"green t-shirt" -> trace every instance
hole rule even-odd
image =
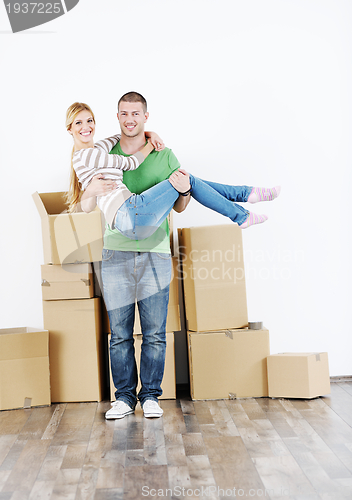
[[[128,188],[132,193],[139,194],[169,177],[173,171],[178,169],[180,165],[172,150],[166,148],[159,152],[153,151],[136,170],[123,172],[123,181]],[[106,226],[104,237],[104,248],[112,250],[142,252],[147,252],[170,253],[169,229],[167,220],[165,220],[153,235],[148,238],[141,240],[133,240],[124,236],[117,230]],[[118,142],[109,153],[127,156],[122,150]]]

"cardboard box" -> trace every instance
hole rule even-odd
[[[93,272],[91,264],[87,263],[83,264],[47,265],[41,265],[41,275],[42,281],[41,283],[43,300],[58,300],[71,299],[92,298],[94,295],[94,283]]]
[[[165,367],[163,380],[161,386],[163,392],[159,399],[176,399],[176,387],[175,364],[174,335],[173,333],[166,333],[166,341],[167,343],[166,348]],[[134,336],[135,355],[137,366],[138,375],[140,370],[140,361],[142,341],[142,335],[140,334]],[[109,356],[110,389],[110,397],[111,401],[115,401],[115,389],[112,377],[110,365],[110,353]],[[137,386],[137,395],[141,387],[140,379]],[[108,339],[110,346],[110,339],[111,335],[109,333]]]
[[[188,332],[189,361],[191,394],[192,400],[220,399],[254,397],[264,397],[268,395],[266,358],[270,354],[269,337],[269,331],[265,328],[261,330],[250,330],[247,328],[241,329],[226,330],[215,332]]]
[[[248,325],[248,318],[242,240],[242,231],[236,224],[226,225],[184,228],[179,229],[180,253],[182,260],[184,293],[187,330],[199,332],[236,328],[242,328]]]
[[[169,214],[167,218],[168,219],[169,231],[170,241],[170,245],[171,255],[174,256],[175,254],[174,235],[175,234],[177,234],[174,232],[173,213],[173,209]]]
[[[51,405],[48,346],[49,336],[48,331],[32,328],[25,327],[21,328],[0,329],[0,410],[4,410],[35,406]]]
[[[330,381],[328,361],[328,355],[326,351],[319,353],[283,353],[270,355],[267,359],[269,397],[296,398],[310,399],[330,393]]]
[[[64,264],[100,261],[102,252],[103,245],[101,213],[98,208],[90,213],[79,212],[75,213],[65,213],[67,206],[64,198],[65,192],[49,193],[36,193],[32,195],[41,218],[44,255],[44,264]]]
[[[106,342],[106,336],[101,335],[101,316],[100,297],[91,299],[43,301],[44,324],[49,333],[49,349],[51,382],[52,402],[70,402],[101,401],[105,396],[106,376],[104,358],[107,347]]]
[[[170,283],[169,300],[168,313],[166,327],[166,332],[173,332],[181,330],[179,299],[179,289],[178,291],[180,275],[179,272],[178,257],[172,257],[172,278]],[[104,303],[103,306],[103,329],[104,333],[110,333],[110,327],[108,314]],[[142,334],[141,328],[137,304],[136,303],[134,330],[134,335]]]

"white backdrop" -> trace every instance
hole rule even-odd
[[[31,193],[67,190],[71,141],[64,127],[65,110],[75,99],[92,105],[98,122],[96,138],[117,133],[116,102],[125,91],[137,90],[147,98],[150,112],[149,129],[157,131],[174,151],[184,168],[199,176],[222,182],[263,186],[282,185],[282,195],[275,202],[251,206],[254,211],[269,215],[268,223],[243,231],[250,321],[263,321],[270,332],[271,352],[296,351],[329,351],[330,375],[352,375],[350,310],[351,256],[350,192],[351,185],[352,81],[352,3],[348,0],[141,0],[120,2],[116,0],[83,0],[67,15],[26,32],[11,34],[4,5],[0,4],[1,84],[1,248],[2,268],[0,328],[23,326],[42,327],[40,266],[43,262],[40,220]],[[174,217],[176,227],[227,223],[222,217],[200,206],[193,200],[187,211]]]

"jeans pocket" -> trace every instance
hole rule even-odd
[[[170,260],[171,258],[171,253],[159,253],[155,252],[155,255],[159,257],[160,259],[165,260]]]
[[[114,252],[114,250],[111,250],[103,248],[102,253],[102,261],[106,262],[107,261],[111,260],[113,256]]]

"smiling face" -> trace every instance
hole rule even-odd
[[[83,110],[77,114],[72,123],[69,132],[73,137],[75,146],[75,150],[77,150],[94,146],[94,143],[93,139],[95,131],[95,122],[91,112],[87,110]]]
[[[144,111],[143,106],[141,102],[127,102],[121,101],[119,107],[118,118],[120,125],[122,134],[130,138],[139,136],[144,134],[144,125],[149,117],[149,113]]]

